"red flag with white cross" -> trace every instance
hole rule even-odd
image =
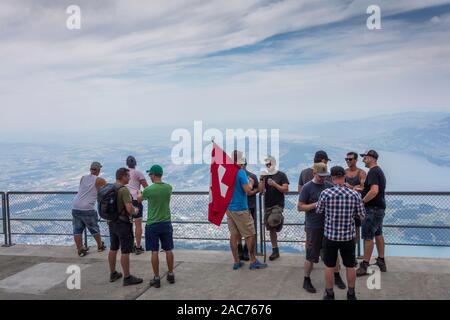
[[[211,174],[210,179],[209,202],[208,211],[208,221],[220,227],[220,225],[233,195],[236,177],[240,167],[236,165],[230,157],[215,143],[213,143],[210,173]]]

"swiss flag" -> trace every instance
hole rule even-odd
[[[211,174],[209,196],[208,217],[208,221],[220,227],[220,225],[233,195],[236,177],[240,167],[235,164],[232,160],[217,144],[213,143],[211,164],[210,173]]]

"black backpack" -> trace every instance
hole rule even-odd
[[[118,191],[125,186],[116,187],[116,184],[108,183],[100,188],[97,195],[99,206],[99,213],[100,217],[108,221],[114,221],[118,219],[120,213],[117,207],[117,199]]]

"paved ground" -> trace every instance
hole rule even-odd
[[[132,273],[144,278],[144,284],[132,287],[123,287],[121,282],[111,284],[108,280],[107,253],[92,252],[84,258],[79,258],[72,247],[46,246],[30,246],[16,245],[9,248],[0,248],[0,299],[181,299],[262,299],[266,300],[281,299],[321,299],[324,286],[323,265],[319,264],[312,274],[312,280],[318,290],[317,294],[306,293],[302,288],[304,256],[299,254],[283,254],[279,260],[269,263],[269,267],[264,270],[249,271],[248,264],[238,272],[231,270],[231,256],[229,252],[217,251],[195,251],[185,250],[175,251],[176,269],[176,283],[172,285],[163,280],[161,289],[149,288],[148,282],[152,278],[149,253],[132,257]],[[450,260],[442,259],[432,259],[387,257],[388,272],[381,274],[381,290],[368,290],[367,277],[357,279],[357,294],[360,299],[450,299]],[[65,272],[70,265],[78,265],[81,270],[81,290],[67,290],[66,280],[70,275]],[[345,291],[335,288],[336,299],[345,299]],[[166,273],[164,254],[160,253],[162,274]]]

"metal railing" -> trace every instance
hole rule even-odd
[[[0,192],[2,207],[2,232],[5,245],[12,245],[14,241],[18,243],[47,244],[72,244],[72,224],[71,205],[76,192]],[[450,247],[450,192],[386,192],[386,198],[387,206],[384,227],[386,245]],[[220,228],[211,224],[207,220],[207,208],[209,200],[208,192],[174,192],[171,201],[172,220],[174,231],[174,239],[197,243],[198,247],[210,243],[222,242],[224,246],[229,238],[228,228],[225,221]],[[304,222],[304,214],[297,211],[298,193],[290,192],[286,195],[284,212],[285,220],[283,230],[279,233],[278,241],[289,245],[295,248],[305,241]],[[262,252],[264,227],[262,221],[263,214],[262,210],[263,196],[257,202],[258,246]],[[100,221],[101,236],[106,237],[110,235],[105,221]],[[83,240],[87,243],[91,236],[85,233]],[[266,242],[270,244],[270,238],[266,236]],[[144,217],[146,217],[146,206],[144,206]]]
[[[1,215],[0,220],[1,221],[0,232],[2,236],[3,242],[3,246],[7,246],[8,244],[8,235],[7,224],[6,219],[7,221],[7,215],[6,196],[5,192],[0,192],[1,202],[0,201],[1,208],[0,206],[1,211]]]

